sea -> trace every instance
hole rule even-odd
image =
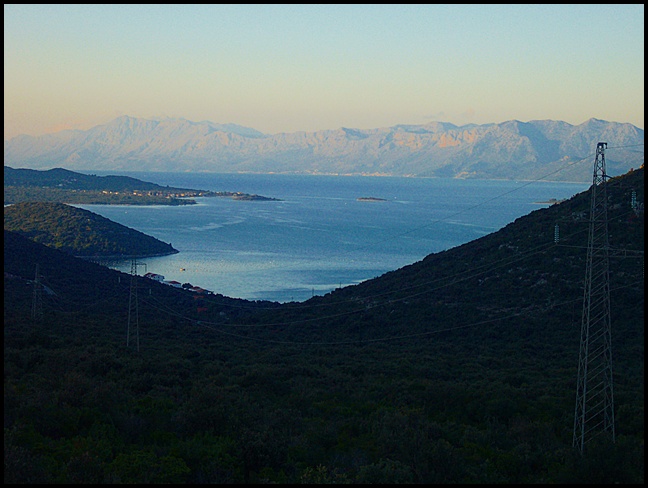
[[[94,172],[87,174],[128,176],[161,185],[202,190],[239,192],[270,197],[277,200],[236,200],[225,197],[196,198],[197,205],[169,206],[75,205],[173,245],[179,254],[138,259],[137,274],[156,273],[168,280],[200,287],[217,294],[249,300],[267,300],[283,303],[304,301],[314,296],[327,294],[338,288],[357,284],[421,260],[428,255],[458,246],[496,231],[524,215],[586,190],[588,184],[563,182],[360,176],[262,174],[245,173],[241,174],[145,172]],[[132,261],[128,259],[102,263],[114,269],[130,274]]]

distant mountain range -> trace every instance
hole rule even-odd
[[[20,168],[43,169],[62,167],[73,170],[124,171],[186,171],[227,173],[240,172],[271,173],[381,175],[425,177],[571,181],[591,182],[597,142],[607,142],[606,163],[607,173],[613,177],[644,164],[644,130],[628,123],[609,122],[592,118],[579,125],[550,120],[523,122],[515,120],[494,124],[456,126],[450,123],[434,122],[422,125],[403,125],[365,130],[346,128],[313,132],[282,133],[271,135],[233,124],[216,124],[208,121],[196,122],[175,118],[153,120],[124,116],[85,131],[69,130],[37,137],[21,135],[4,142],[4,165]]]

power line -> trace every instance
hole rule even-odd
[[[264,338],[245,336],[222,330],[222,327],[259,327],[284,326],[300,324],[315,320],[323,320],[363,312],[365,308],[357,309],[334,315],[319,316],[311,320],[300,320],[292,322],[253,324],[231,324],[199,320],[174,311],[167,302],[156,304],[157,300],[154,296],[148,296],[143,299],[152,307],[166,314],[191,323],[218,333],[249,340],[273,343],[278,343],[300,345],[316,345],[357,344],[371,342],[385,342],[419,337],[492,323],[520,316],[530,316],[529,310],[476,322],[457,326],[418,333],[384,337],[370,338],[359,340],[337,341],[310,341],[306,342],[288,341],[280,341]],[[423,286],[438,283],[437,287],[410,294],[404,297],[386,300],[377,307],[384,306],[407,300],[417,296],[435,292],[449,286],[458,284],[467,279],[473,279],[488,271],[517,263],[535,255],[546,251],[553,247],[560,247],[553,244],[543,244],[513,258],[504,258],[481,269],[475,268],[449,276],[429,281],[419,285],[409,287],[412,291]],[[364,299],[376,298],[388,295],[394,292],[380,293],[364,297]],[[570,300],[562,303],[553,305],[548,309],[574,302]],[[135,292],[132,296],[137,299],[133,303],[138,303],[141,298]],[[130,290],[137,292],[139,286],[133,286]],[[626,287],[635,286],[639,283],[632,283]],[[135,270],[132,269],[131,277],[135,275]],[[88,305],[94,307],[99,302]],[[571,235],[580,234],[581,230]],[[396,292],[402,292],[402,288]],[[145,263],[135,263],[141,265]]]
[[[325,306],[339,306],[350,301],[356,303],[370,300],[376,302],[371,308],[391,305],[399,302],[403,302],[420,296],[438,291],[449,285],[456,285],[468,279],[474,279],[486,272],[505,266],[509,266],[539,253],[546,252],[551,246],[548,242],[535,248],[513,256],[509,256],[481,267],[474,267],[459,273],[438,278],[387,292],[356,297],[352,300],[346,300],[326,303]],[[333,314],[321,315],[311,319],[303,319],[291,322],[244,324],[231,324],[220,322],[201,321],[202,323],[216,326],[237,327],[271,327],[301,324],[308,322],[319,321],[351,315],[366,311],[366,306],[362,305],[361,307]],[[136,332],[139,340],[139,301],[137,281],[135,269],[131,269],[131,284],[129,300],[129,311],[127,341],[130,336],[130,326],[132,320],[137,320]],[[166,313],[191,322],[196,321],[192,317],[188,317],[181,313],[175,312],[165,303]],[[236,303],[220,304],[225,307],[238,308]],[[281,310],[292,310],[296,307],[283,305]],[[387,298],[396,293],[402,295],[396,298]],[[261,311],[267,307],[257,307]],[[409,291],[404,297],[401,293]],[[574,235],[583,231],[577,231]],[[155,297],[148,297],[149,300]],[[429,288],[432,284],[434,288]],[[422,291],[415,292],[418,289]]]
[[[374,306],[384,306],[411,299],[418,296],[435,291],[446,286],[442,284],[438,287],[413,293],[393,299],[386,298],[390,295],[396,293],[402,293],[408,289],[412,291],[419,288],[433,284],[438,280],[434,280],[393,291],[361,297],[361,300],[376,300],[384,297],[385,301]],[[129,312],[127,330],[127,346],[129,342],[131,321],[135,320],[136,324],[137,344],[139,350],[139,312],[138,308],[139,298],[137,294],[137,285],[136,270],[131,269],[131,284],[129,300]],[[456,284],[464,280],[478,276],[477,269],[473,268],[463,278],[458,275],[437,279]],[[324,320],[330,318],[335,318],[356,313],[362,312],[367,308],[363,306],[354,310],[323,316],[308,320]],[[281,309],[285,310],[305,307],[332,306],[337,306],[349,300],[305,305],[299,307],[282,305]],[[296,323],[303,324],[304,320],[289,323],[267,324],[257,324],[251,325],[241,324],[233,325],[238,327],[281,326]],[[499,265],[509,265],[520,259],[524,259],[526,255],[521,255],[510,261],[506,258],[501,261]],[[547,246],[542,246],[534,250],[529,251],[526,256],[543,251]],[[225,306],[238,308],[238,304],[232,303]],[[232,324],[214,323],[214,325],[227,326],[232,326]],[[505,193],[499,197],[518,190],[514,189]],[[492,262],[487,269],[494,269]],[[254,307],[261,310],[266,307]],[[182,318],[182,313],[176,315]],[[357,296],[353,301],[358,302]],[[194,320],[189,317],[185,320]]]
[[[320,305],[316,304],[312,308],[335,307],[349,303],[359,306],[349,310],[323,315],[319,314],[315,317],[287,322],[257,323],[251,324],[233,324],[201,320],[201,323],[219,326],[230,327],[257,328],[299,325],[342,317],[364,312],[367,307],[363,304],[368,301],[374,302],[373,308],[386,306],[407,301],[420,296],[437,292],[448,286],[454,286],[471,279],[475,279],[484,274],[500,268],[522,262],[531,257],[547,251],[555,247],[572,247],[572,246],[558,245],[548,241],[535,247],[512,256],[507,256],[499,260],[479,266],[475,266],[460,272],[407,286],[385,292],[365,295],[351,299],[325,303]],[[309,305],[304,304],[298,307],[283,304],[279,309],[289,311],[307,309]],[[188,317],[181,313],[173,312],[167,312],[177,317],[189,321],[193,321],[193,317]],[[588,229],[580,229],[566,237],[570,238],[584,232]],[[228,304],[222,306],[233,308],[239,308],[234,304]],[[258,311],[270,310],[266,307],[259,307]],[[393,299],[388,297],[399,293],[401,295]],[[164,307],[168,309],[168,305],[163,303]],[[583,247],[573,246],[573,247],[584,249]],[[274,306],[271,310],[277,310]],[[147,300],[153,298],[148,296]]]
[[[182,315],[174,314],[174,315],[186,320],[199,327],[204,328],[217,333],[251,341],[275,344],[296,345],[322,345],[331,346],[338,345],[361,344],[380,342],[391,342],[404,339],[419,338],[432,335],[475,327],[519,317],[533,317],[529,310],[521,311],[501,316],[440,329],[409,334],[352,340],[336,341],[304,341],[304,342],[285,340],[284,341],[243,335],[227,331],[218,327],[250,327],[250,325],[236,324],[227,324],[198,320]],[[542,311],[547,312],[551,310],[582,301],[581,297],[555,303],[547,307],[536,307],[536,312]],[[639,285],[642,282],[636,282],[614,289],[620,290]],[[271,326],[292,325],[292,323],[281,323],[277,324],[260,324],[263,326]],[[294,323],[303,323],[303,321]]]

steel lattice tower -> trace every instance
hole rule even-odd
[[[585,443],[601,433],[607,433],[615,441],[611,340],[608,227],[605,157],[604,153],[607,143],[598,142],[591,191],[591,203],[582,317],[577,386],[573,439],[573,445],[583,454]]]
[[[35,274],[33,294],[32,307],[31,315],[33,320],[37,321],[41,319],[43,314],[42,301],[42,287],[40,279],[39,266],[40,265],[36,264],[36,269]]]
[[[126,346],[129,347],[130,335],[131,316],[133,313],[135,317],[136,341],[137,349],[139,352],[139,314],[138,307],[137,284],[137,263],[134,258],[131,263],[131,276],[129,300],[128,319],[127,329]]]

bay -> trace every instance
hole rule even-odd
[[[276,201],[245,201],[219,197],[197,198],[197,205],[179,206],[139,206],[83,205],[78,206],[171,244],[181,252],[176,255],[139,259],[138,274],[152,272],[181,283],[189,283],[232,298],[283,302],[300,301],[373,278],[423,259],[427,255],[449,249],[496,231],[516,219],[548,204],[550,200],[568,198],[587,189],[587,184],[542,181],[528,182],[425,178],[307,175],[120,172],[92,172],[100,175],[119,174],[162,185],[216,191],[237,191],[280,199]],[[105,263],[111,267],[130,274],[131,260]]]

